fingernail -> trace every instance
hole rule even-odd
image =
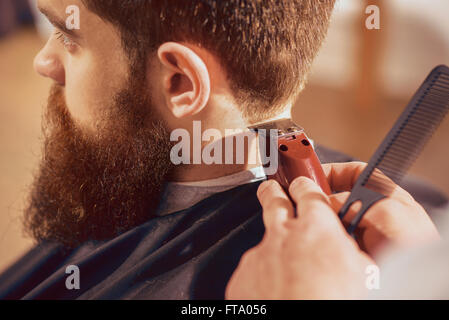
[[[266,180],[268,181],[264,181],[259,187],[257,193],[258,196],[260,197],[265,191],[274,186],[275,182],[276,181],[270,180]]]
[[[291,184],[289,189],[294,189],[298,187],[298,186],[303,184],[308,183],[308,180],[312,181],[312,180],[304,176],[301,176],[293,180]]]

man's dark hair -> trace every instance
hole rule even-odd
[[[206,49],[217,57],[224,69],[237,102],[242,108],[244,116],[251,121],[259,121],[274,115],[287,100],[295,98],[305,84],[306,76],[313,61],[326,34],[335,0],[184,0],[82,0],[88,9],[115,25],[120,31],[125,49],[135,64],[137,60],[141,63],[162,44],[168,41],[185,42],[197,45]]]

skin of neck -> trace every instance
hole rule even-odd
[[[259,154],[258,139],[251,139],[248,143],[244,143],[242,148],[238,151],[244,153],[243,161],[236,161],[234,157],[233,163],[225,164],[225,152],[231,152],[235,155],[237,153],[235,139],[232,149],[226,149],[225,139],[229,139],[234,134],[229,134],[233,129],[238,132],[249,133],[247,127],[251,125],[241,119],[241,114],[237,117],[232,117],[229,110],[236,110],[222,105],[222,110],[227,110],[225,115],[217,115],[212,118],[221,120],[217,121],[207,121],[198,119],[196,124],[201,123],[201,137],[207,129],[213,128],[220,131],[222,138],[218,139],[201,142],[201,154],[207,146],[222,144],[223,160],[221,164],[212,163],[207,165],[201,158],[201,164],[193,164],[193,155],[189,164],[181,164],[176,166],[170,178],[171,181],[182,182],[187,182],[200,181],[222,177],[230,175],[254,168],[262,166]],[[291,118],[291,111],[292,103],[290,102],[284,106],[283,112],[273,117],[267,119],[261,123],[280,119]],[[185,127],[190,134],[191,140],[190,149],[192,153],[194,149],[193,144],[194,135],[193,128]]]

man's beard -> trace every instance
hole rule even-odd
[[[26,232],[39,242],[43,240],[54,241],[61,243],[68,247],[75,247],[88,240],[104,240],[112,238],[144,222],[153,217],[160,199],[163,185],[171,168],[169,153],[171,145],[166,127],[162,121],[156,117],[151,101],[134,79],[127,90],[123,90],[116,96],[114,103],[97,124],[97,131],[89,134],[76,125],[68,112],[62,87],[54,85],[50,93],[47,109],[43,121],[43,129],[44,139],[43,154],[38,173],[34,180],[24,218]]]

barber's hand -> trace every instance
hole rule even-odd
[[[412,196],[403,189],[393,183],[390,179],[383,175],[382,179],[391,185],[394,189],[393,193],[388,197],[376,203],[366,212],[355,233],[360,247],[372,256],[374,255],[386,245],[409,246],[420,244],[438,239],[440,238],[434,225],[422,206],[415,201]],[[334,210],[338,213],[341,208],[348,197],[356,181],[366,166],[366,163],[358,162],[352,162],[348,163],[337,163],[322,165],[332,190],[335,191],[347,191],[338,194],[334,194],[329,197]],[[349,223],[355,216],[356,212],[360,209],[360,205],[353,205],[344,218],[344,223]]]
[[[350,299],[363,297],[365,291],[366,267],[374,263],[368,255],[361,251],[355,241],[348,235],[333,209],[328,198],[312,180],[302,177],[292,183],[289,191],[297,206],[298,219],[293,217],[294,209],[291,202],[278,183],[272,180],[264,182],[258,190],[258,197],[263,208],[263,218],[266,231],[263,239],[260,244],[249,250],[243,255],[237,268],[229,281],[226,291],[226,299]]]

